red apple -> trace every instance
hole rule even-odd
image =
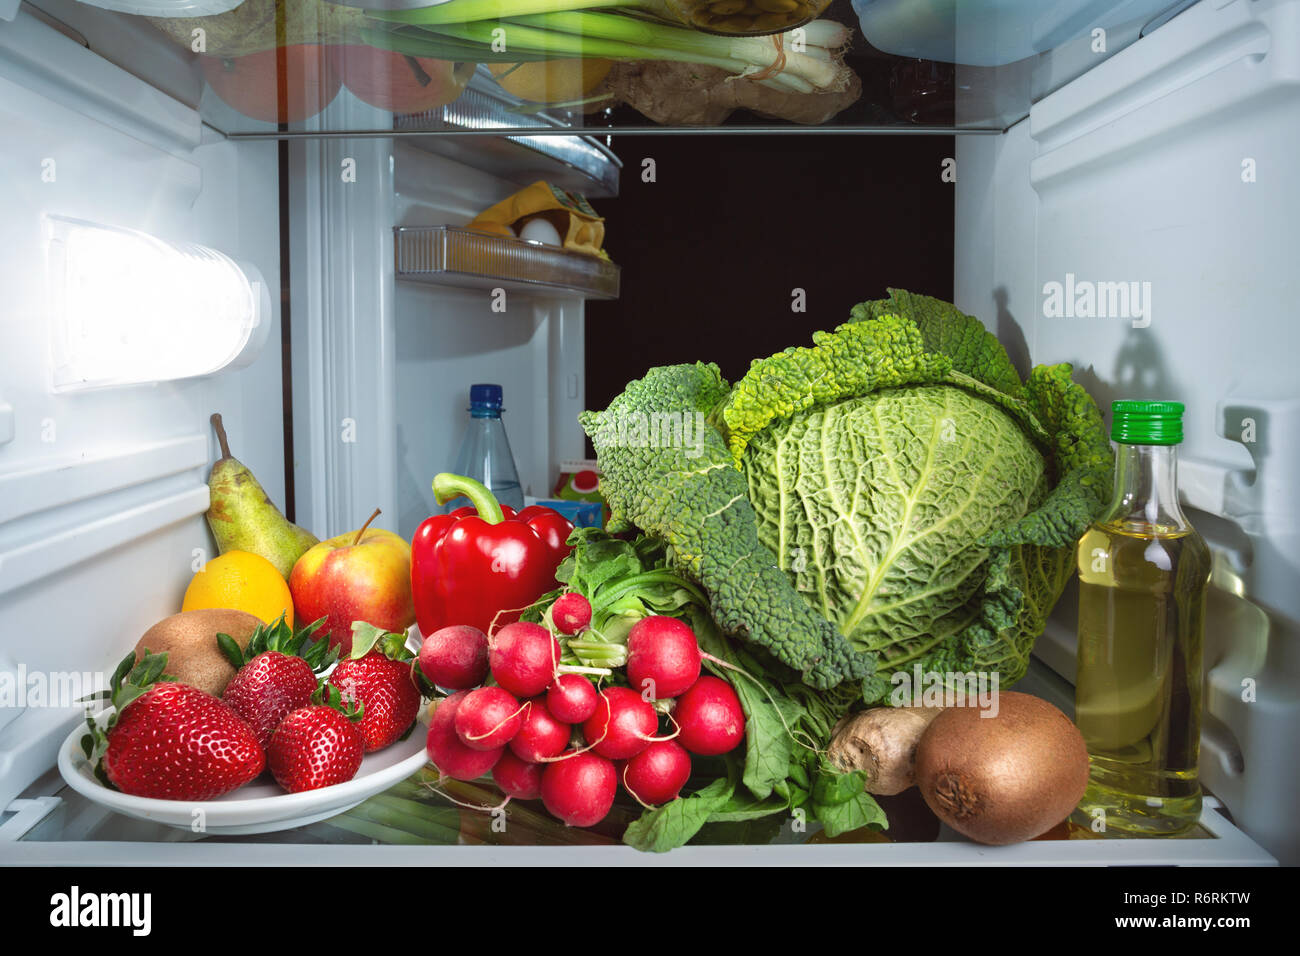
[[[460,96],[474,71],[475,64],[414,57],[363,45],[342,45],[333,48],[333,60],[336,71],[347,88],[361,100],[373,106],[399,114],[417,113],[437,108],[452,102]]]
[[[410,580],[410,545],[397,534],[368,526],[380,512],[376,511],[359,531],[346,533],[320,542],[302,555],[291,570],[289,584],[294,603],[295,619],[305,625],[322,617],[329,618],[317,636],[328,634],[331,646],[339,646],[342,657],[350,654],[352,643],[352,623],[364,621],[389,631],[404,632],[415,620]]]
[[[263,121],[288,123],[299,122],[316,115],[331,103],[341,88],[341,82],[334,70],[326,47],[302,44],[287,46],[239,57],[200,56],[204,76],[208,84],[220,99],[246,116]]]

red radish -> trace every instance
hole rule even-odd
[[[545,765],[526,762],[507,750],[492,770],[493,779],[504,794],[512,798],[524,800],[537,799],[541,794],[541,782]]]
[[[632,688],[655,699],[675,698],[691,687],[700,675],[702,659],[696,636],[689,626],[677,619],[664,616],[651,616],[638,621],[629,632],[627,642],[627,677]]]
[[[620,771],[620,778],[626,790],[641,802],[647,804],[661,804],[676,798],[691,775],[691,760],[687,751],[673,739],[653,742],[643,751],[629,759]]]
[[[520,729],[510,742],[509,748],[516,756],[525,761],[535,763],[561,754],[569,744],[571,729],[567,724],[557,721],[540,698],[527,702]]]
[[[488,637],[477,628],[466,625],[455,625],[442,628],[424,638],[418,658],[420,668],[426,678],[437,686],[453,690],[460,690],[479,686],[486,679],[489,668]]]
[[[678,698],[672,716],[680,728],[678,740],[691,754],[716,755],[729,752],[743,740],[745,732],[745,719],[739,699],[728,682],[706,674],[700,677],[693,686]]]
[[[489,686],[470,691],[460,704],[455,713],[454,724],[458,736],[465,745],[475,750],[487,751],[505,746],[517,733],[522,723],[522,712],[519,702],[511,695],[499,687]]]
[[[560,674],[547,691],[546,700],[547,708],[555,718],[569,724],[582,723],[595,713],[599,701],[599,697],[595,688],[587,678],[579,674]]]
[[[455,726],[456,712],[469,692],[461,691],[443,700],[434,712],[429,729],[426,746],[429,758],[442,775],[467,782],[474,780],[491,771],[505,750],[501,747],[488,751],[475,750],[465,745],[456,733]]]
[[[658,718],[654,707],[633,690],[622,687],[609,687],[600,693],[600,699],[595,712],[583,725],[584,736],[595,752],[610,759],[627,759],[643,751],[649,744],[658,727]]]
[[[489,660],[492,674],[500,686],[519,697],[533,697],[542,693],[551,684],[561,657],[560,643],[544,628],[534,623],[516,622],[501,628],[492,639]]]
[[[574,753],[570,757],[547,765],[542,775],[541,796],[544,804],[549,812],[569,825],[582,827],[591,826],[603,820],[612,806],[617,786],[617,774],[611,761],[590,752]]]
[[[590,625],[592,610],[589,602],[582,594],[571,592],[560,596],[551,607],[551,619],[556,628],[562,633],[568,635],[578,635]]]

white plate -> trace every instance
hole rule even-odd
[[[93,802],[127,816],[212,835],[239,835],[271,832],[306,825],[342,813],[416,773],[428,761],[425,749],[427,730],[418,722],[407,739],[365,756],[356,776],[348,782],[293,794],[284,792],[267,772],[244,786],[214,801],[192,802],[131,796],[104,786],[96,777],[79,744],[87,729],[84,720],[67,736],[58,753],[58,769],[70,787]],[[113,711],[108,707],[98,719],[105,717]]]

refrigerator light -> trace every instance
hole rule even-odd
[[[171,381],[213,374],[221,369],[250,363],[268,337],[271,313],[269,292],[259,270],[202,245],[166,242],[134,230],[49,215],[47,223],[52,383],[55,391]]]

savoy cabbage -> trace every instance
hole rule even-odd
[[[893,290],[889,299],[855,306],[849,323],[814,337],[814,344],[758,360],[734,387],[713,366],[701,363],[652,369],[602,411],[580,417],[593,440],[602,470],[601,486],[617,525],[633,525],[667,542],[672,563],[706,589],[715,621],[725,633],[749,641],[820,689],[858,680],[868,702],[885,696],[884,673],[915,664],[940,672],[991,671],[1006,685],[1023,676],[1030,650],[1071,573],[1074,543],[1101,508],[1110,486],[1111,455],[1100,411],[1066,365],[1038,366],[1023,383],[1000,344],[977,320],[938,300]]]

